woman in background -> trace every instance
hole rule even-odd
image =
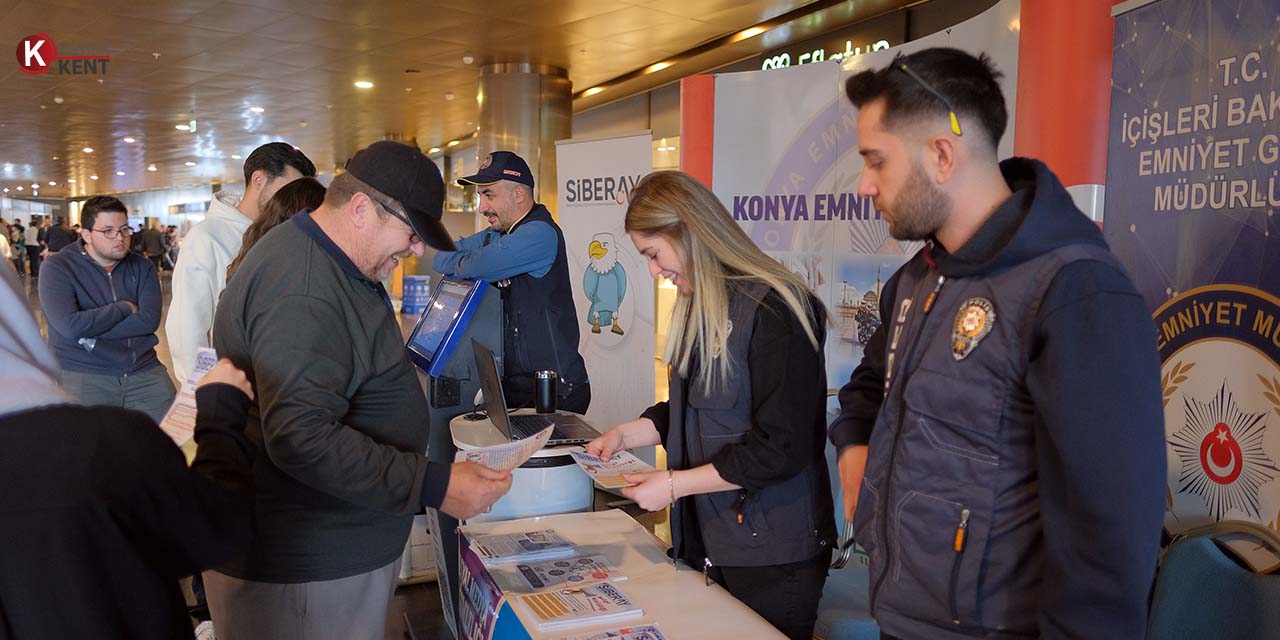
[[[833,505],[825,457],[825,311],[799,278],[757,248],[708,188],[684,173],[663,170],[644,177],[632,192],[624,227],[654,276],[666,277],[679,289],[666,348],[671,400],[651,407],[639,419],[619,425],[588,445],[589,452],[607,459],[617,450],[664,444],[669,470],[630,475],[624,494],[651,512],[670,506],[674,556],[702,570],[790,638],[811,639],[835,535]]]
[[[268,232],[300,211],[314,209],[321,205],[327,189],[313,177],[302,177],[280,188],[264,207],[260,215],[245,231],[240,252],[227,267],[227,282],[232,276],[252,247]]]

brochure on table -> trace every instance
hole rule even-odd
[[[702,640],[765,640],[784,637],[750,609],[714,583],[706,587],[701,572],[682,564],[674,565],[666,555],[666,546],[621,510],[579,513],[464,525],[458,529],[460,578],[459,638],[470,640],[561,640],[575,638],[634,640],[661,640],[665,638],[698,638]],[[531,595],[539,596],[537,604],[547,605],[548,596],[566,588],[566,584],[544,584],[534,589],[520,569],[556,560],[486,563],[474,549],[472,538],[499,535],[517,536],[551,530],[575,546],[571,562],[587,558],[594,567],[593,574],[577,583],[579,596],[584,585],[621,594],[640,613],[578,623],[558,628],[547,628],[545,616],[537,615],[524,599]],[[548,574],[534,571],[535,581]]]

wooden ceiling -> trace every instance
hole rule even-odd
[[[7,196],[30,195],[36,183],[40,197],[68,198],[103,193],[241,180],[241,157],[263,142],[282,138],[303,149],[322,171],[330,171],[360,147],[383,138],[414,140],[425,149],[475,131],[478,67],[489,62],[530,61],[567,68],[576,92],[796,9],[813,0],[491,0],[476,2],[461,0],[340,2],[333,0],[55,0],[40,2],[0,1],[0,41],[15,47],[16,56],[0,67],[0,187],[12,189]],[[62,54],[110,55],[103,74],[66,74],[55,67],[43,75],[26,75],[20,68],[23,37],[46,33]],[[174,127],[193,121],[197,127],[188,133]],[[356,88],[356,81],[373,82],[372,89]]]

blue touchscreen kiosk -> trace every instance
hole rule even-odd
[[[411,358],[423,371],[432,376],[440,376],[459,342],[488,286],[488,282],[442,278],[428,303],[407,343],[407,347]]]

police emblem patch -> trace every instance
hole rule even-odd
[[[953,356],[957,361],[962,360],[972,352],[978,344],[990,331],[996,317],[992,303],[984,298],[972,298],[965,302],[958,311],[954,325],[952,343]]]
[[[491,164],[493,160],[492,154],[487,154],[484,160],[478,169],[482,170],[488,168]]]

